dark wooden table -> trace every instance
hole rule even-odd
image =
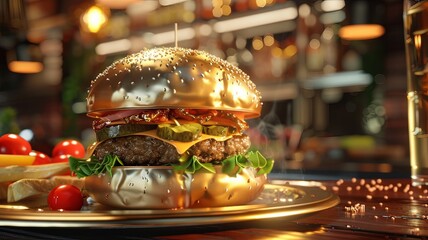
[[[221,226],[213,227],[194,233],[186,233],[158,236],[154,238],[161,239],[274,239],[374,239],[380,238],[397,239],[428,238],[428,187],[412,186],[410,179],[355,179],[323,182],[321,188],[328,189],[340,196],[342,202],[335,207],[288,222],[277,219],[266,221],[256,221],[248,223],[234,224],[230,226]]]
[[[321,188],[330,190],[338,195],[342,201],[337,206],[318,212],[288,220],[279,218],[224,224],[190,227],[171,227],[158,229],[132,228],[98,229],[36,228],[14,227],[0,227],[0,239],[93,239],[97,237],[104,239],[250,239],[383,239],[400,239],[428,238],[428,187],[417,187],[412,185],[410,179],[350,179],[346,180],[315,182],[305,181],[305,183],[320,185]]]

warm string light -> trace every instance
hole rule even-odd
[[[338,34],[342,39],[349,40],[366,40],[378,38],[382,36],[384,34],[385,30],[383,26],[376,24],[356,24],[354,25],[349,25],[341,27]]]
[[[214,17],[217,17],[228,16],[232,13],[231,2],[230,0],[212,0],[212,7],[213,5],[212,13]]]
[[[102,7],[98,5],[94,5],[90,7],[82,14],[81,19],[81,26],[83,30],[92,33],[98,33],[101,29],[107,22],[108,21],[109,13],[108,9]]]
[[[267,47],[271,49],[272,56],[280,58],[291,58],[297,54],[297,48],[294,44],[290,44],[285,47],[281,48],[278,43],[275,39],[273,35],[270,34],[265,36],[261,37],[258,36],[253,38],[251,44],[252,42],[252,49],[256,51],[260,51],[261,50],[265,47]]]
[[[420,49],[421,47],[421,35],[415,35],[414,38],[414,44],[417,49]]]
[[[43,64],[39,62],[31,61],[11,61],[8,65],[8,67],[11,72],[20,73],[30,74],[34,73],[38,73],[42,71],[43,69]]]

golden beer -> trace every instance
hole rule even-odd
[[[409,132],[411,174],[414,185],[428,184],[428,1],[404,0],[404,26],[407,68],[407,88]]]

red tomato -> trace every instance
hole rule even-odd
[[[69,160],[69,155],[57,155],[59,156],[55,156],[51,158],[51,163],[55,163],[68,162]],[[74,175],[74,173],[70,171],[72,170],[68,170],[66,171],[62,174],[59,175],[72,176]]]
[[[14,134],[5,134],[0,137],[0,154],[9,154],[24,155],[28,155],[32,150],[30,143],[26,140],[18,135]]]
[[[76,210],[74,211],[80,210],[83,205],[83,196],[79,188],[73,185],[67,184],[63,184],[65,185],[60,185],[51,190],[48,196],[48,206],[53,210]]]
[[[55,145],[55,146],[52,152],[52,157],[60,156],[61,155],[67,155],[79,158],[83,158],[85,155],[85,149],[83,145],[83,144],[76,140],[64,140]]]
[[[34,159],[33,165],[37,165],[46,164],[52,163],[52,161],[50,157],[43,153],[38,151],[33,150],[33,151],[28,154],[31,156],[35,156],[35,161]]]
[[[59,156],[54,156],[51,158],[51,162],[54,163],[64,162],[68,162],[69,156],[67,155],[57,155]]]

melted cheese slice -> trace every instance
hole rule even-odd
[[[130,134],[124,136],[140,135],[152,137],[167,143],[175,147],[176,149],[179,154],[183,154],[191,147],[197,143],[208,139],[213,139],[217,141],[225,141],[231,138],[232,138],[233,135],[227,136],[226,137],[222,136],[215,136],[211,135],[203,134],[196,140],[188,142],[185,142],[170,140],[163,139],[158,136],[157,137],[156,131],[158,130],[148,130],[150,131],[141,132]],[[93,152],[98,145],[104,141],[100,141],[102,142],[97,142],[88,147],[87,154],[89,156],[90,156],[94,153]]]

